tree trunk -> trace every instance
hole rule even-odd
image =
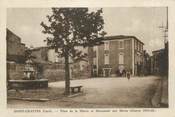
[[[65,48],[65,57],[64,55],[65,59],[65,95],[69,95],[70,93],[70,78],[69,65],[69,57],[68,52]]]

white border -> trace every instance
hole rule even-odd
[[[175,90],[174,92],[175,86],[175,71],[174,73],[175,67],[175,61],[174,63],[175,55],[175,46],[174,48],[175,42],[175,17],[174,13],[175,9],[175,0],[121,0],[89,0],[84,1],[80,0],[6,0],[1,0],[0,3],[0,40],[2,41],[0,44],[0,68],[1,66],[0,75],[1,84],[0,87],[0,110],[2,110],[2,114],[1,112],[2,117],[19,117],[17,116],[26,117],[31,117],[31,115],[36,116],[50,117],[51,116],[63,116],[70,117],[74,116],[78,117],[87,116],[106,116],[111,116],[116,117],[116,116],[120,117],[133,116],[133,117],[137,116],[148,117],[146,116],[163,117],[175,117]],[[48,113],[50,114],[42,113],[25,113],[15,114],[12,109],[7,109],[6,106],[6,50],[6,17],[6,8],[12,8],[10,7],[21,8],[19,7],[28,8],[34,8],[56,7],[152,7],[164,6],[168,6],[169,8],[169,62],[169,108],[167,109],[156,109],[155,108],[156,112],[132,113],[120,113],[122,112],[114,113]]]

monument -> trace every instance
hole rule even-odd
[[[24,77],[18,80],[8,80],[8,82],[11,90],[12,89],[31,89],[46,88],[48,87],[48,79],[46,79],[40,78],[40,80],[37,76],[37,72],[36,65],[32,60],[32,59],[31,55],[29,55],[25,63],[24,72],[23,70],[24,74]]]
[[[36,79],[36,71],[34,69],[34,64],[31,59],[28,59],[26,62],[25,66],[24,75],[25,77],[22,79],[27,80],[32,80]]]

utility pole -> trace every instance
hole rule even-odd
[[[164,43],[166,48],[166,44],[168,43],[168,7],[166,7],[166,24],[164,26],[162,22],[162,26],[159,26],[160,30],[161,29],[163,33]]]
[[[169,62],[168,57],[169,59],[168,55],[169,57],[168,52],[168,7],[166,7],[166,22],[165,27],[162,23],[162,26],[159,26],[160,30],[161,28],[163,32],[164,44],[164,48],[165,46],[164,52],[162,57],[164,58],[160,60],[162,60],[161,65],[163,71],[160,72],[164,72],[162,73],[166,76],[168,76],[168,70],[169,64],[168,66]]]

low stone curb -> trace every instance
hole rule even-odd
[[[6,99],[20,100],[31,101],[38,101],[43,102],[50,101],[50,99],[44,98],[37,98],[39,99],[35,98],[37,99],[31,98],[18,98],[14,97],[10,97]]]

